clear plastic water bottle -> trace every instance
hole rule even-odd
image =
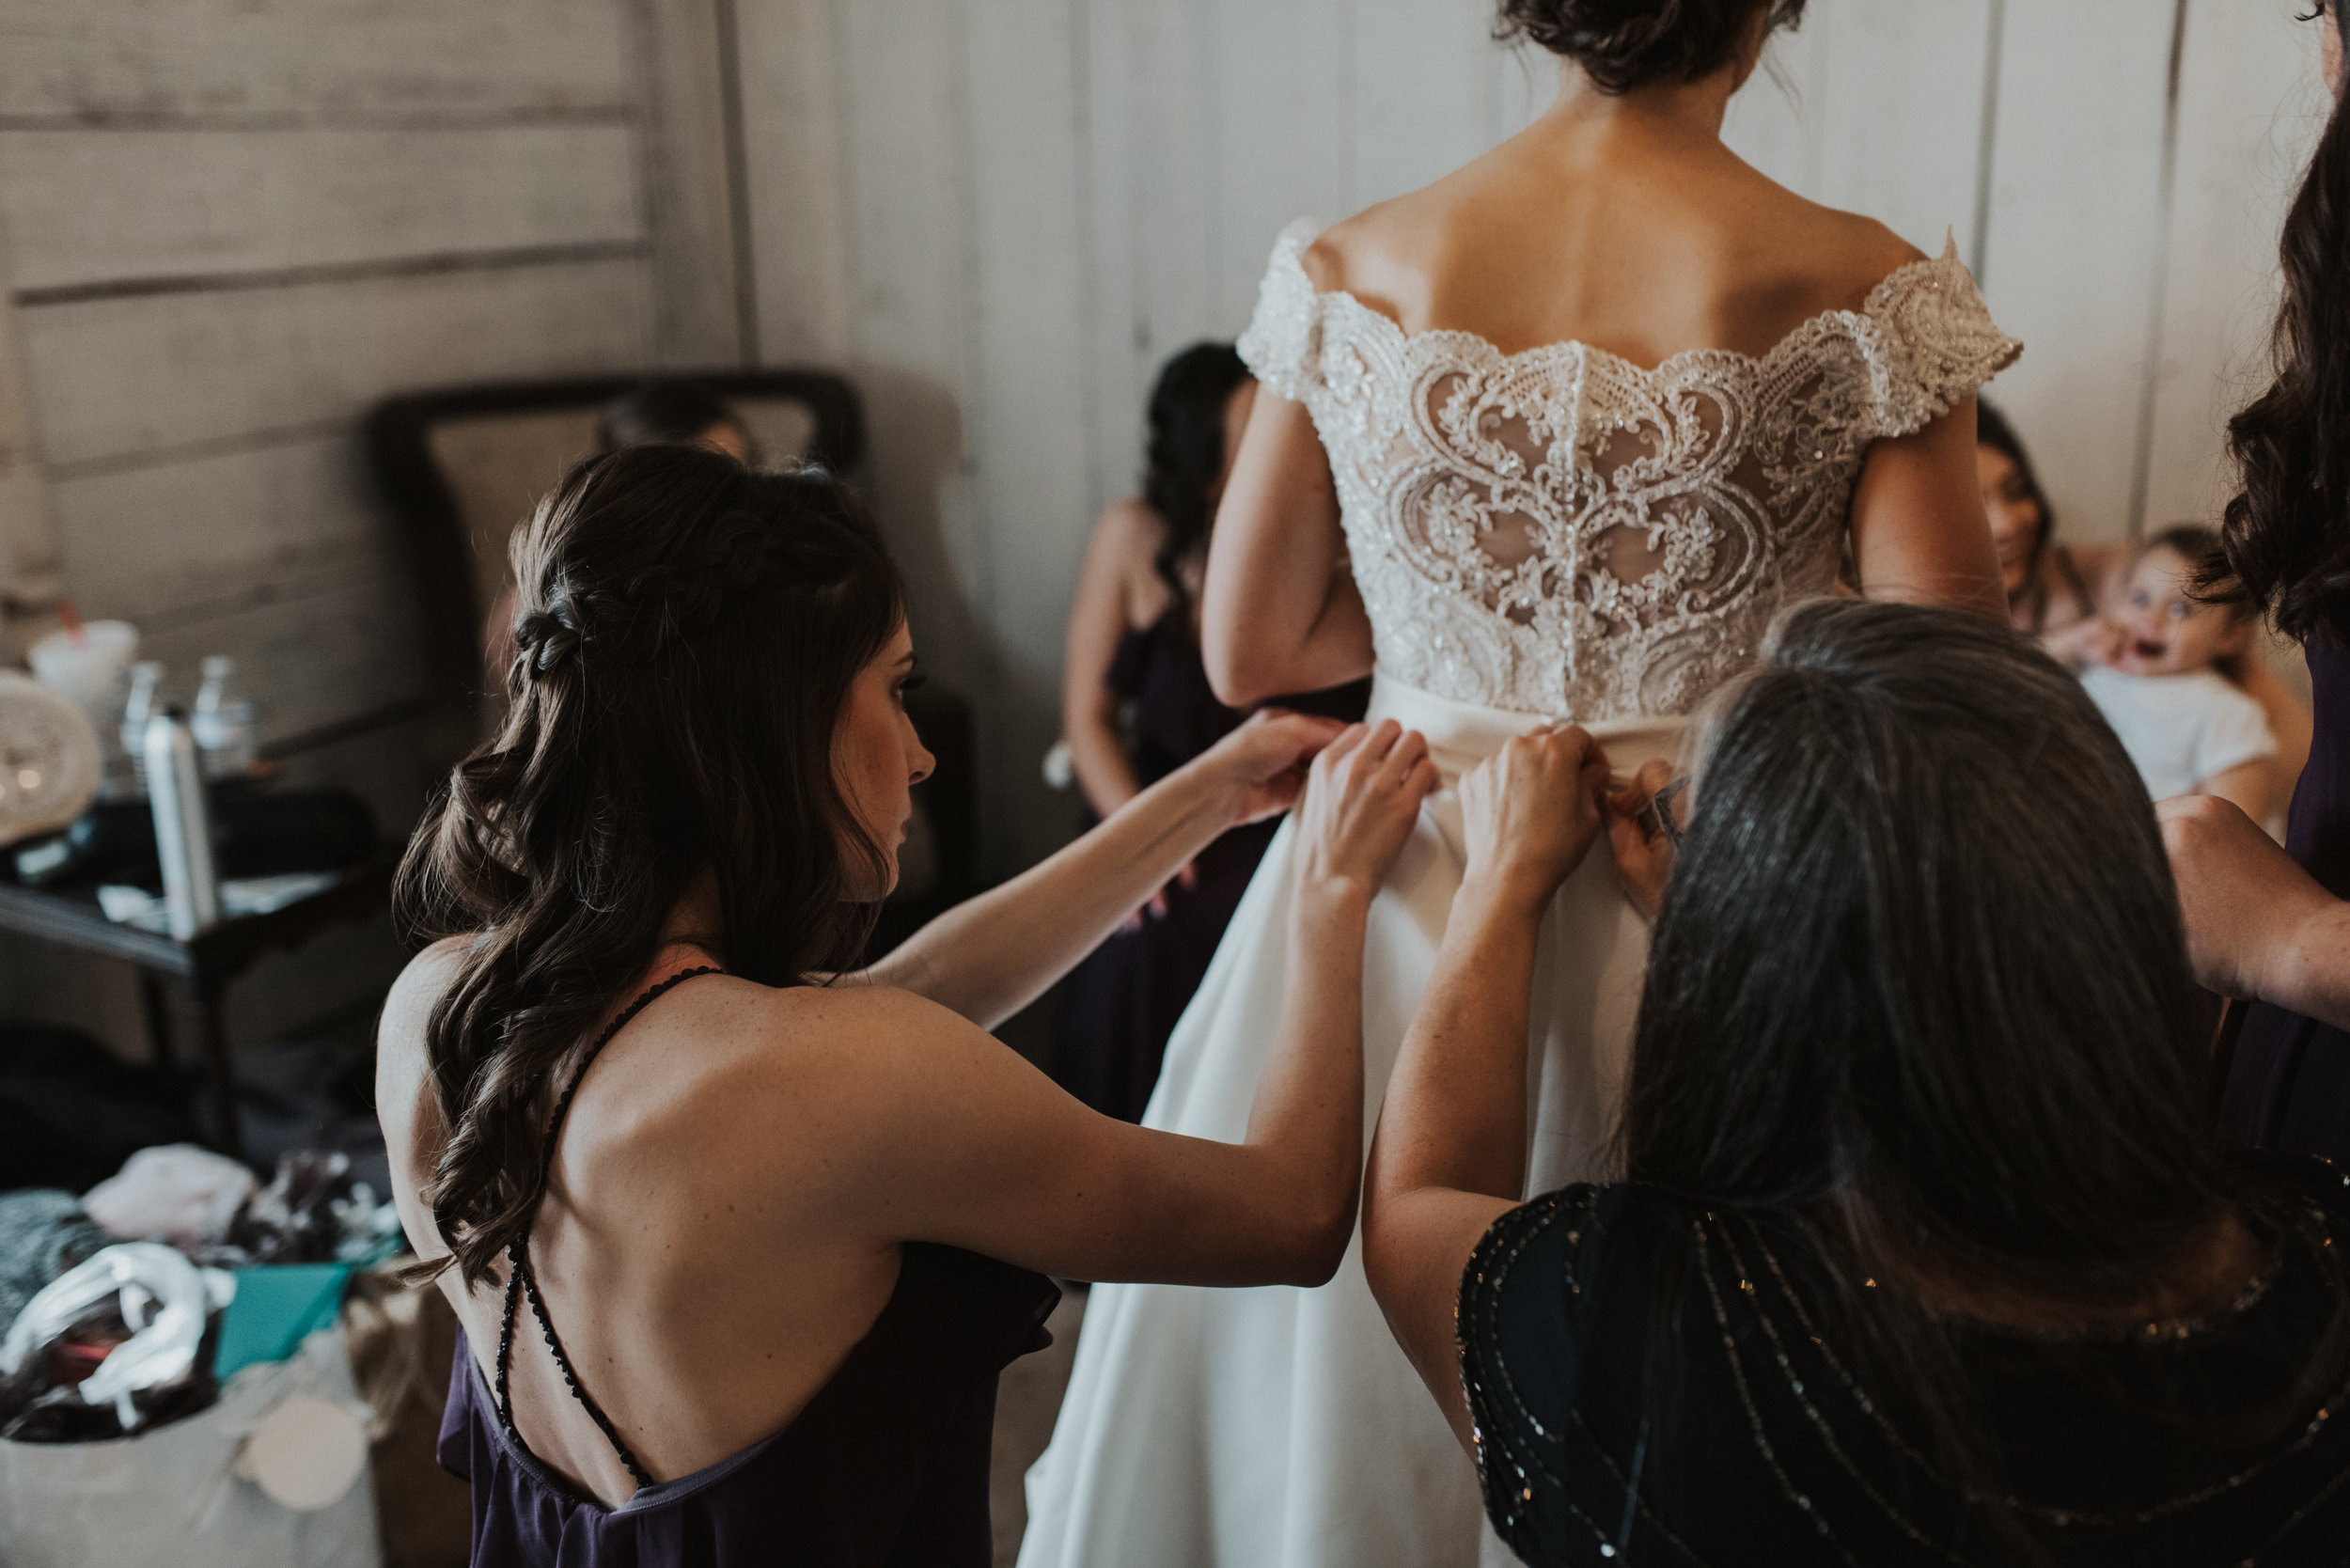
[[[130,763],[130,783],[133,793],[141,797],[148,793],[144,747],[148,722],[160,708],[164,699],[164,664],[150,660],[136,662],[131,666],[127,698],[118,725],[122,752]]]
[[[201,757],[206,779],[218,779],[243,776],[258,759],[254,703],[244,697],[235,678],[235,660],[225,655],[206,656],[201,665],[203,680],[189,726]]]

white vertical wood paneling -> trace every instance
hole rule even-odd
[[[1485,0],[1426,0],[1416,6],[1359,5],[1355,26],[1353,81],[1354,112],[1352,206],[1365,206],[1428,184],[1484,151],[1491,143],[1492,8]]]
[[[2000,378],[1992,395],[2023,432],[2066,531],[2076,539],[2108,539],[2125,534],[2137,473],[2140,396],[2161,246],[2162,160],[2170,44],[2170,8],[2139,0],[2035,0],[2007,9],[1982,286],[2000,324],[2028,345],[2022,361]]]
[[[644,173],[640,182],[600,182],[608,192],[632,198],[650,242],[655,289],[654,358],[666,366],[706,366],[756,361],[759,316],[738,200],[734,135],[742,118],[732,93],[741,77],[732,8],[725,0],[634,0],[638,93],[649,111],[638,117],[633,149]]]
[[[1353,143],[1355,127],[1355,24],[1358,8],[1392,5],[1391,0],[1201,0],[1212,7],[1216,24],[1217,77],[1214,114],[1220,171],[1221,310],[1235,331],[1246,322],[1274,235],[1290,220],[1305,213],[1334,222],[1357,207]]]
[[[847,363],[854,355],[841,95],[849,86],[838,68],[840,39],[830,0],[774,0],[738,8],[748,212],[757,269],[760,347],[770,363]]]
[[[1094,323],[1091,433],[1094,449],[1089,511],[1132,490],[1139,474],[1145,400],[1158,364],[1192,341],[1235,333],[1223,300],[1222,167],[1217,118],[1216,18],[1205,6],[1171,7],[1153,0],[1096,0],[1087,12],[1089,164],[1085,197],[1090,216]]]
[[[982,732],[983,765],[998,785],[986,846],[993,858],[1012,863],[1025,848],[1012,825],[1024,820],[1047,820],[1066,808],[1042,785],[1037,763],[1057,737],[1062,628],[1092,518],[1089,430],[1096,412],[1086,375],[1093,336],[1089,186],[1083,128],[1088,102],[1082,74],[1091,61],[1079,0],[993,0],[966,30],[970,175],[973,190],[988,194],[971,208],[972,278],[979,302],[973,370],[979,392],[968,411],[976,457],[976,505],[995,562],[981,609],[998,647],[996,709]]]
[[[1953,233],[1964,256],[1972,254],[1983,75],[1988,61],[1990,0],[1907,0],[1890,7],[1878,0],[1814,0],[1799,31],[1776,37],[1757,75],[1733,101],[1725,127],[1725,139],[1761,171],[1814,201],[1877,218],[1927,253],[1937,255]]]
[[[1962,256],[1973,255],[1983,82],[1990,42],[1990,0],[1839,0],[1823,8],[1821,47],[1807,91],[1806,114],[1817,126],[1811,196],[1828,205],[1875,217],[1930,255],[1941,255],[1946,239],[1954,235]],[[1888,71],[1896,60],[1908,69]]]
[[[2180,93],[2178,155],[2144,523],[2152,530],[2178,521],[2215,521],[2232,485],[2224,457],[2225,421],[2266,384],[2266,335],[2278,301],[2278,239],[2293,191],[2331,106],[2317,72],[2311,25],[2295,21],[2289,8],[2196,0],[2189,9]]]

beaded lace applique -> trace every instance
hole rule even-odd
[[[1320,226],[1300,219],[1278,239],[1240,352],[1268,388],[1307,404],[1330,459],[1355,575],[1371,622],[1378,666],[1393,678],[1448,698],[1586,723],[1685,713],[1750,660],[1772,616],[1783,604],[1830,588],[1853,489],[1872,442],[1919,431],[2014,360],[2023,346],[1996,327],[1954,248],[1888,275],[1858,311],[1829,311],[1799,326],[1761,359],[1725,349],[1683,352],[1653,370],[1573,341],[1505,354],[1478,335],[1450,329],[1411,333],[1343,291],[1316,292],[1300,260]]]

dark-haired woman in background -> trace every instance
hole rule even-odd
[[[2344,55],[2350,52],[2350,19],[2338,0],[2319,0],[2321,69],[2336,106],[2290,211],[2280,248],[2284,290],[2274,339],[2276,378],[2270,389],[2232,419],[2229,438],[2244,488],[2229,504],[2222,531],[2223,560],[2208,576],[2206,590],[2248,604],[2305,650],[2314,698],[2314,741],[2291,805],[2286,848],[2279,850],[2243,812],[2210,797],[2186,797],[2161,806],[2192,950],[2208,987],[2251,1002],[2223,1068],[2222,1134],[2239,1147],[2312,1152],[2350,1163],[2350,107],[2344,104]]]
[[[1243,1284],[1326,1279],[1349,1242],[1359,1167],[1361,964],[1365,910],[1434,779],[1419,736],[1288,714],[1251,721],[1055,857],[921,930],[870,971],[829,978],[862,950],[930,761],[902,704],[916,669],[898,576],[853,494],[821,472],[763,474],[688,446],[653,446],[590,460],[543,501],[515,552],[520,588],[506,726],[458,767],[414,839],[400,882],[407,927],[430,944],[398,980],[382,1017],[377,1093],[402,1225],[463,1325],[440,1454],[474,1488],[474,1562],[497,1568],[783,1562],[824,1568],[978,1568],[991,1560],[986,1479],[996,1372],[1039,1343],[1054,1275]],[[1035,998],[1178,867],[1225,830],[1296,801],[1309,758],[1283,1043],[1241,1139],[1185,1139],[1094,1115],[981,1031]]]
[[[1944,610],[1839,601],[1798,606],[1773,629],[1759,669],[1715,698],[1668,832],[1627,814],[1670,776],[1660,761],[1610,810],[1605,760],[1581,730],[1520,739],[1462,783],[1469,874],[1383,1108],[1366,1185],[1363,1245],[1380,1303],[1480,1472],[1489,1517],[1527,1564],[2101,1564],[2335,1563],[2350,1535],[2350,1178],[2312,1160],[2230,1162],[2214,1146],[2203,1099],[2208,1034],[2155,825],[2129,759],[2067,674],[2009,635]],[[1622,1180],[1518,1201],[1528,1159],[1525,1058],[1540,915],[1553,889],[1604,838],[1633,897],[1656,918],[1621,1137]]]
[[[2107,579],[2122,557],[2122,546],[2078,545],[2056,541],[2055,515],[2021,440],[2002,414],[1985,401],[1977,408],[1977,472],[2013,627],[2041,640],[2059,659],[2075,664],[2073,641],[2094,641]]]
[[[1063,736],[1092,821],[1104,820],[1150,785],[1203,752],[1246,720],[1246,713],[1221,704],[1208,682],[1198,642],[1198,598],[1213,521],[1257,387],[1230,345],[1208,342],[1186,349],[1163,367],[1150,400],[1144,494],[1109,507],[1096,525],[1072,608],[1064,669]],[[1277,823],[1267,822],[1236,828],[1209,846],[1072,974],[1062,989],[1054,1033],[1054,1077],[1072,1093],[1104,1114],[1138,1121],[1154,1086],[1168,1035],[1196,989]],[[1367,682],[1336,692],[1277,701],[1277,706],[1352,721],[1363,714]]]

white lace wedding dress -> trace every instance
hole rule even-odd
[[[1408,333],[1345,292],[1316,293],[1300,261],[1317,226],[1301,221],[1278,239],[1242,353],[1267,389],[1308,405],[1334,471],[1351,563],[1373,628],[1377,667],[1371,713],[1425,732],[1446,780],[1373,906],[1365,970],[1366,1136],[1429,972],[1461,874],[1459,812],[1449,786],[1512,735],[1551,720],[1575,721],[1600,736],[1620,772],[1674,751],[1686,714],[1748,662],[1776,610],[1832,586],[1855,483],[1872,441],[1916,431],[2013,360],[2021,346],[1997,330],[1954,250],[1893,273],[1857,311],[1828,312],[1802,325],[1762,358],[1713,350],[1679,353],[1653,371],[1573,341],[1506,355],[1467,332]],[[1365,1283],[1357,1242],[1330,1283],[1315,1290],[1098,1285],[1088,1305],[1071,1384],[1050,1448],[1030,1473],[1022,1568],[1444,1568],[1511,1558],[1483,1529],[1475,1472],[1388,1332]],[[1545,923],[1532,1021],[1530,1194],[1595,1175],[1616,1102],[1645,958],[1646,930],[1622,900],[1603,853],[1569,879]],[[1217,1139],[1240,1140],[1283,991],[1290,829],[1272,844],[1171,1043],[1145,1124]]]

